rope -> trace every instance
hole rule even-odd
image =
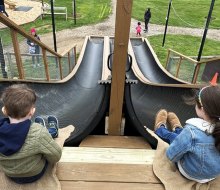
[[[159,18],[155,16],[154,18],[153,16],[154,21],[156,21],[155,25],[156,24],[164,25],[165,23],[160,21],[160,19]],[[156,12],[160,12],[162,10],[158,9],[155,5],[155,7],[151,7],[152,12],[154,10],[156,10]]]
[[[172,2],[171,1],[171,6],[173,10],[175,15],[183,22],[188,25],[195,28],[199,28],[198,27],[187,22],[180,17],[177,13],[174,7]],[[201,26],[200,28],[202,28]]]
[[[188,25],[195,28],[205,28],[203,27],[198,27],[187,22],[180,17],[177,13],[171,1],[171,5],[175,15],[183,22]],[[220,29],[220,27],[209,27],[209,29]]]

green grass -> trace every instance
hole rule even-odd
[[[207,17],[210,8],[211,2],[212,1],[202,0],[173,0],[172,2],[173,8],[171,8],[169,21],[169,25],[175,26],[190,27],[203,28],[206,20],[205,17]],[[152,16],[150,22],[150,23],[157,24],[161,24],[165,25],[165,20],[167,13],[168,8],[169,0],[133,0],[132,18],[133,17],[140,21],[144,21],[144,13],[146,9],[146,8],[150,7],[151,9]],[[214,9],[213,10],[212,17],[214,18],[210,24],[210,28],[220,28],[220,1],[215,1]]]
[[[68,19],[66,22],[64,15],[55,15],[55,19],[56,31],[59,31],[64,29],[68,29],[75,28],[80,26],[92,24],[101,22],[102,21],[108,17],[111,12],[111,0],[76,0],[76,25],[75,22],[74,23],[72,0],[64,0],[57,1],[59,0],[55,1],[54,6],[60,7],[63,6],[67,7],[68,11]],[[32,27],[36,28],[39,34],[42,34],[52,32],[52,23],[51,16],[47,14],[42,21],[40,18],[38,19],[34,22],[27,24],[25,24],[22,26],[28,33]],[[0,29],[0,35],[4,40],[4,44],[6,45],[11,43],[11,38],[10,33],[8,29]],[[51,2],[48,0],[44,0],[44,2]]]
[[[187,56],[198,56],[198,54],[201,42],[201,38],[187,35],[167,35],[166,38],[166,42],[164,47],[162,47],[162,45],[163,35],[158,35],[154,36],[147,37],[150,42],[150,43],[158,57],[161,63],[161,64],[165,66],[167,55],[167,49],[172,49],[183,54]],[[206,39],[202,55],[203,56],[219,55],[220,49],[220,42],[208,39]]]
[[[97,23],[102,21],[108,17],[111,12],[111,5],[110,7],[111,0],[76,0],[76,25],[74,21],[72,0],[63,0],[61,1],[55,1],[54,6],[60,7],[64,6],[67,7],[68,11],[68,19],[69,20],[65,21],[64,15],[55,15],[56,23],[56,30],[59,31],[65,29],[69,29],[77,27],[84,25],[87,25]],[[41,34],[45,33],[52,32],[52,26],[51,15],[46,15],[43,20],[39,19],[38,20],[34,22],[29,24],[25,24],[24,27],[28,32],[31,27],[34,27],[38,29],[38,33],[42,33]],[[44,2],[50,2],[48,0]]]
[[[65,20],[63,15],[56,15],[56,27],[57,31],[69,28],[73,28],[81,26],[100,22],[107,18],[111,11],[111,5],[110,7],[111,0],[76,0],[77,21],[76,26],[74,23],[72,5],[72,0],[64,0],[60,1],[56,0],[54,6],[66,6],[68,9],[68,21]],[[164,66],[167,54],[167,48],[171,48],[184,54],[190,56],[197,56],[201,41],[200,38],[189,36],[171,35],[167,35],[165,47],[161,47],[163,35],[149,37],[151,43]],[[188,23],[190,23],[197,27],[202,27],[205,21],[204,17],[207,16],[210,6],[211,1],[203,0],[196,0],[192,1],[186,0],[175,0],[172,4],[178,14],[182,18]],[[160,24],[164,24],[169,1],[159,0],[134,0],[133,3],[132,17],[133,17],[139,20],[143,20],[143,16],[146,8],[150,6],[152,14],[151,23]],[[39,19],[32,23],[24,25],[25,30],[29,32],[30,28],[33,27],[37,28],[38,34],[43,34],[48,32],[52,32],[51,16],[47,16],[44,20]],[[207,39],[203,53],[203,55],[215,55],[219,54],[220,43]],[[211,22],[211,27],[220,27],[220,2],[216,0],[212,16],[216,18]],[[173,8],[171,11],[169,25],[174,25],[178,26],[189,27],[186,23],[181,21],[174,13]],[[0,35],[4,40],[4,44],[11,43],[10,31],[6,30],[0,31]],[[51,2],[48,0],[43,0],[46,2]]]

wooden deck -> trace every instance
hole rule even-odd
[[[153,173],[152,168],[152,163],[155,151],[151,149],[144,139],[140,137],[110,136],[90,136],[83,141],[79,147],[64,147],[63,154],[57,168],[57,174],[62,186],[62,190],[104,190],[146,190],[164,190],[163,186]]]

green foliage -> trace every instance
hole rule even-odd
[[[211,1],[203,0],[173,0],[172,3],[171,11],[170,12],[169,25],[176,26],[203,28],[206,21],[206,18],[210,9]],[[151,8],[152,17],[151,18],[150,23],[157,24],[161,24],[165,25],[166,20],[165,20],[167,13],[168,8],[169,0],[166,1],[162,0],[133,0],[133,5],[132,16],[136,19],[142,21],[144,21],[144,13],[147,7]],[[212,21],[210,24],[210,28],[219,28],[220,24],[220,1],[215,1],[215,3],[212,15]]]
[[[161,63],[161,64],[165,66],[167,55],[167,49],[172,49],[187,56],[193,56],[197,57],[198,55],[199,50],[201,42],[201,38],[187,35],[167,35],[166,38],[166,42],[164,47],[162,47],[162,45],[163,35],[157,35],[155,36],[151,36],[147,39],[149,40],[151,45],[156,53]],[[219,55],[220,49],[220,42],[208,39],[206,39],[202,55],[203,56]]]

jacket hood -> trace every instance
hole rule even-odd
[[[29,131],[29,129],[31,125],[31,120],[26,120],[22,122],[18,123],[10,124],[10,122],[8,118],[2,118],[4,119],[0,119],[0,153],[1,153],[6,156],[9,156],[19,151],[22,146],[24,143],[27,135]]]
[[[212,134],[214,130],[215,126],[214,124],[209,123],[209,122],[204,120],[200,118],[190,118],[192,119],[188,119],[186,122],[186,124],[188,124],[192,125],[196,127],[202,131],[203,131],[207,134]]]

